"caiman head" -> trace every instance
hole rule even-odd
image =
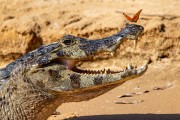
[[[142,33],[144,28],[142,26],[134,24],[129,24],[118,33],[109,37],[104,38],[95,40],[89,40],[82,38],[77,37],[70,35],[66,35],[60,39],[58,43],[58,47],[55,48],[51,51],[47,53],[42,57],[37,60],[39,66],[28,72],[28,78],[33,79],[33,83],[38,85],[47,91],[54,94],[60,94],[68,97],[68,101],[77,101],[88,100],[104,93],[121,84],[130,79],[138,77],[142,75],[147,69],[147,65],[144,65],[138,68],[134,67],[130,65],[125,69],[121,71],[103,70],[96,71],[92,70],[86,70],[78,68],[77,65],[85,61],[92,61],[96,60],[105,56],[108,57],[112,57],[117,49],[123,41],[127,39],[134,40],[138,38]],[[47,62],[43,62],[46,58]]]

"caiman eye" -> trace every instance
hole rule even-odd
[[[76,42],[74,40],[68,39],[66,40],[65,40],[62,42],[66,45],[72,45]]]

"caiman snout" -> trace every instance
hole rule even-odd
[[[82,42],[81,46],[80,44],[80,49],[82,49],[86,54],[87,55],[94,55],[99,53],[108,52],[113,53],[118,48],[122,41],[126,39],[135,40],[140,36],[144,29],[142,26],[134,24],[128,24],[122,31],[109,37],[104,38],[95,40],[86,40],[86,42]]]

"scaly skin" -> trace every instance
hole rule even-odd
[[[66,102],[77,102],[82,101],[89,100],[103,94],[127,81],[127,80],[141,76],[147,69],[147,65],[144,65],[138,68],[135,68],[129,64],[128,68],[122,71],[113,71],[109,70],[95,71],[83,70],[77,67],[78,63],[89,60],[95,60],[105,55],[112,55],[122,42],[127,39],[136,39],[143,31],[143,27],[139,25],[129,24],[123,30],[116,34],[106,38],[95,40],[89,40],[69,35],[62,37],[59,41],[46,46],[43,46],[31,52],[11,63],[4,68],[0,69],[0,119],[5,120],[46,120],[59,105]]]

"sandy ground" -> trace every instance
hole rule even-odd
[[[123,17],[122,12],[132,15],[142,8],[143,10],[137,24],[144,26],[145,30],[143,36],[138,42],[137,48],[133,48],[133,42],[129,41],[125,43],[118,49],[116,57],[107,60],[97,61],[90,64],[87,62],[82,65],[83,68],[93,69],[104,68],[110,68],[115,70],[124,68],[129,63],[139,65],[145,60],[149,60],[149,70],[141,77],[127,82],[103,95],[89,101],[74,103],[65,103],[56,110],[62,114],[58,115],[53,115],[47,120],[57,120],[78,116],[71,119],[80,120],[93,119],[98,120],[102,119],[121,120],[176,120],[180,120],[180,38],[180,34],[179,30],[180,26],[180,1],[176,0],[153,0],[149,1],[137,0],[59,0],[41,0],[37,1],[29,0],[13,0],[0,0],[0,62],[0,66],[2,67],[26,53],[44,44],[48,44],[57,40],[65,34],[70,34],[91,39],[95,39],[105,37],[113,34],[119,31],[127,22],[125,18]],[[124,97],[118,98],[118,96],[129,95],[133,97]],[[127,103],[125,104],[116,104],[115,102]]]

